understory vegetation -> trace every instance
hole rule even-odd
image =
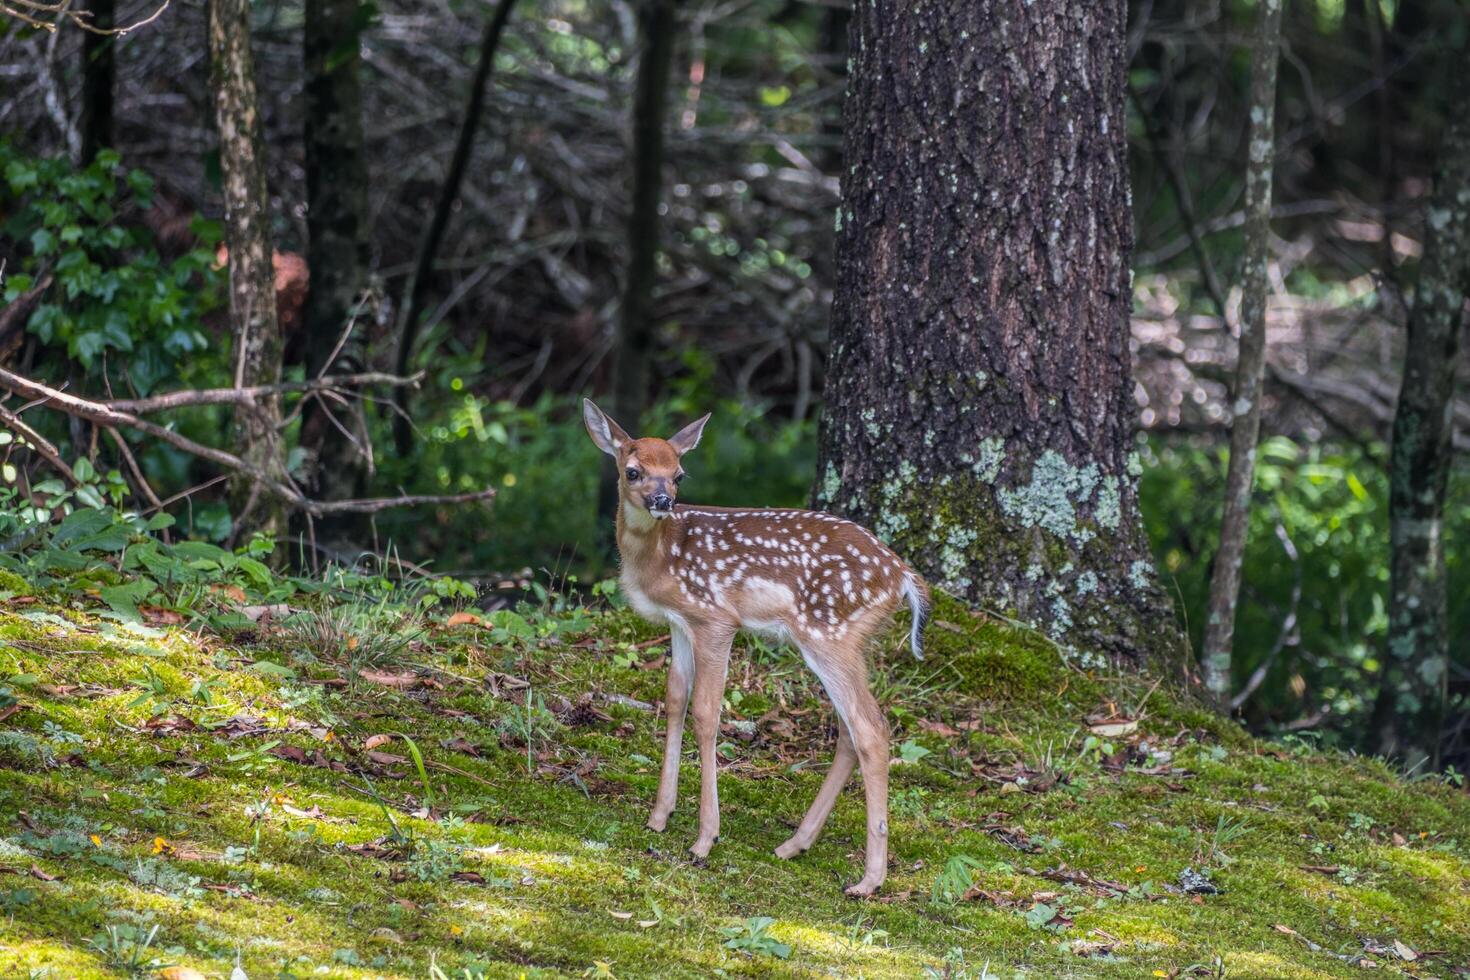
[[[578,599],[543,578],[525,600],[485,613],[467,605],[474,590],[456,580],[336,570],[314,579],[281,577],[256,560],[269,543],[229,551],[202,542],[164,543],[163,530],[84,508],[0,564],[0,975],[28,977],[152,976],[166,968],[251,977],[824,976],[915,977],[1357,976],[1370,963],[1401,976],[1450,976],[1470,969],[1470,803],[1459,775],[1411,775],[1292,736],[1261,742],[1148,678],[1067,668],[1046,639],[941,598],[921,663],[903,652],[903,621],[874,653],[874,686],[893,723],[890,877],[879,901],[850,901],[840,890],[859,873],[863,835],[862,795],[850,787],[818,845],[792,863],[773,857],[817,789],[835,741],[832,712],[796,655],[751,639],[736,647],[721,732],[723,837],[705,865],[690,862],[697,781],[687,758],[679,808],[663,836],[643,828],[657,778],[667,637],[624,610],[611,582]]]

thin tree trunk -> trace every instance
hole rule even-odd
[[[81,118],[79,125],[81,132],[81,156],[83,164],[91,163],[100,149],[115,147],[114,118],[114,90],[116,70],[115,48],[118,38],[114,36],[83,32],[83,72]],[[92,14],[91,22],[97,29],[109,29],[115,26],[115,0],[92,0],[87,7]]]
[[[658,212],[662,191],[666,113],[677,27],[676,0],[642,0],[638,10],[638,33],[641,52],[632,111],[632,188],[627,230],[628,261],[615,341],[613,371],[613,414],[631,432],[638,433],[648,397],[655,322],[654,296],[662,224]],[[605,530],[601,550],[611,554],[614,544],[611,533],[616,502],[616,468],[610,459],[602,464],[599,494],[599,526]]]
[[[306,0],[304,14],[304,48],[306,76],[305,148],[309,238],[307,258],[310,279],[303,317],[307,375],[359,373],[366,364],[366,324],[356,324],[344,344],[343,334],[364,283],[366,262],[366,169],[363,146],[359,0]],[[368,443],[359,402],[350,409],[332,408],[335,422],[320,401],[312,400],[303,413],[301,444],[311,453],[312,489],[317,497],[330,500],[357,496],[368,461],[363,449]]]
[[[1389,471],[1391,552],[1388,648],[1377,720],[1378,751],[1414,764],[1424,761],[1436,768],[1448,677],[1447,598],[1442,520],[1451,459],[1453,389],[1470,276],[1470,88],[1463,79],[1454,85],[1459,99],[1448,107],[1450,122],[1442,142],[1433,195],[1426,214],[1426,240],[1408,328],[1404,373],[1393,425]]]
[[[633,179],[628,226],[628,264],[620,312],[614,372],[614,415],[632,431],[637,431],[648,395],[650,358],[654,329],[654,300],[661,227],[658,211],[661,197],[665,139],[664,128],[677,21],[675,0],[643,0],[638,11],[641,53],[632,118],[632,157]]]
[[[1246,217],[1238,355],[1232,406],[1233,415],[1220,542],[1214,561],[1201,657],[1205,690],[1217,708],[1229,708],[1233,636],[1243,555],[1248,532],[1257,442],[1259,437],[1266,340],[1266,290],[1275,143],[1274,124],[1279,40],[1283,0],[1262,0],[1252,64],[1252,85],[1246,181]]]
[[[434,263],[450,218],[468,164],[486,97],[487,85],[501,38],[516,0],[499,0],[481,35],[477,63],[453,153],[433,212],[419,245],[414,269],[406,287],[397,332],[399,339],[394,370],[401,376],[408,373]],[[395,392],[394,403],[397,409],[394,426],[396,448],[401,455],[412,450],[413,430],[408,414],[408,388],[400,388]]]
[[[814,501],[868,524],[940,587],[1041,628],[1075,663],[1096,664],[1107,658],[1139,665],[1181,665],[1183,647],[1167,597],[1157,585],[1129,461],[1134,425],[1128,337],[1130,222],[1125,113],[1126,3],[1090,0],[878,0],[854,5],[849,83],[845,114],[846,161],[837,237],[838,276]]]
[[[208,0],[208,18],[211,76],[220,141],[220,161],[222,173],[236,387],[270,384],[280,381],[282,344],[277,320],[269,232],[269,211],[259,113],[250,42],[250,0]],[[236,410],[232,436],[237,455],[249,465],[277,479],[284,479],[284,457],[279,436],[281,409],[279,396],[262,397],[255,411]],[[236,520],[236,533],[253,529],[284,536],[284,507],[274,495],[261,493],[256,482],[236,476],[230,487],[231,510]]]

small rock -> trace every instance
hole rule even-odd
[[[1204,870],[1196,872],[1192,867],[1187,867],[1180,874],[1178,878],[1179,885],[1186,894],[1221,894],[1221,889],[1211,882],[1208,871]]]

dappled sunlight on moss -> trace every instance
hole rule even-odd
[[[599,691],[658,701],[664,674],[613,660],[662,634],[623,613],[595,617],[577,647],[556,639],[499,645],[445,631],[413,660],[447,667],[443,689],[400,691],[367,684],[342,693],[305,683],[341,670],[330,662],[302,665],[295,680],[248,667],[265,653],[175,631],[146,641],[162,653],[150,656],[89,630],[107,621],[73,613],[86,628],[20,619],[0,609],[0,677],[29,672],[42,685],[97,684],[101,692],[48,695],[35,686],[18,691],[26,707],[5,728],[44,741],[46,721],[83,739],[50,746],[57,760],[76,752],[76,762],[47,769],[0,762],[0,814],[28,813],[33,835],[99,833],[108,854],[156,860],[160,867],[244,892],[163,893],[75,853],[0,855],[0,864],[66,875],[59,883],[0,876],[0,898],[22,882],[38,895],[0,918],[0,972],[61,956],[58,975],[101,976],[101,963],[82,943],[106,924],[150,915],[179,962],[224,974],[238,947],[250,976],[298,975],[424,977],[431,953],[452,973],[456,963],[491,962],[490,976],[579,975],[595,961],[611,962],[617,975],[917,975],[959,949],[969,970],[1026,967],[1032,976],[1132,977],[1224,956],[1235,976],[1350,976],[1357,970],[1271,929],[1283,922],[1329,949],[1350,948],[1365,934],[1469,956],[1470,897],[1459,883],[1470,866],[1470,802],[1439,784],[1398,782],[1380,763],[1271,748],[1212,718],[1192,735],[1195,706],[1137,678],[1068,668],[1046,641],[941,599],[923,663],[895,653],[901,626],[874,671],[899,746],[911,742],[929,753],[892,767],[890,903],[849,901],[839,890],[859,874],[865,815],[855,778],[815,848],[792,863],[773,856],[816,792],[833,753],[834,716],[794,655],[746,644],[732,662],[730,715],[758,723],[753,743],[722,735],[722,838],[705,867],[689,863],[699,780],[687,751],[678,809],[663,836],[643,830],[661,756],[661,715],[592,696]],[[1087,713],[1104,701],[1135,705],[1147,700],[1143,731],[1194,776],[1115,772],[1084,748]],[[1250,826],[1214,871],[1226,893],[1195,902],[1167,891],[1183,867],[1198,864],[1221,817]],[[526,677],[556,717],[530,746],[500,737],[524,709],[477,682],[485,670]],[[450,868],[346,849],[390,836],[385,806],[402,833],[439,849],[484,881],[450,879]],[[928,897],[941,868],[957,852],[979,861],[975,885],[1005,898],[938,906]],[[416,818],[424,788],[399,739],[378,747],[405,761],[375,764],[362,753],[368,735],[409,731],[428,760],[436,820]],[[770,915],[773,936],[793,947],[789,961],[725,949],[720,929]],[[975,772],[1025,765],[1066,776],[1045,792],[1011,791]],[[1063,864],[1150,893],[1102,897],[1044,876]],[[1024,912],[1040,896],[1063,905],[1076,922],[1060,932],[1028,925]],[[348,772],[264,754],[272,741],[316,752]],[[208,727],[240,713],[278,730],[232,737]],[[1100,931],[1115,938],[1110,956],[1078,957],[1070,944]],[[573,724],[567,707],[585,697],[612,719]],[[133,732],[155,713],[200,727]],[[134,705],[150,667],[163,684],[155,700]],[[201,860],[149,854],[155,835]],[[1352,881],[1299,869],[1332,863],[1351,867]]]

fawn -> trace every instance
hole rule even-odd
[[[672,650],[666,695],[667,731],[659,788],[647,827],[662,832],[675,806],[685,712],[691,705],[701,765],[699,832],[690,853],[704,860],[719,835],[716,740],[732,640],[742,627],[792,642],[825,688],[837,715],[838,739],[832,766],[797,831],[774,852],[785,860],[811,848],[855,766],[860,764],[866,799],[867,827],[864,875],[846,894],[865,897],[878,890],[887,873],[889,727],[868,685],[865,647],[905,599],[912,612],[910,645],[917,658],[930,596],[923,579],[865,528],[829,514],[791,509],[746,509],[676,506],[675,500],[683,473],[679,460],[699,443],[708,414],[668,438],[632,438],[589,400],[584,400],[584,421],[594,443],[619,462],[619,505],[616,519],[622,589],[634,610],[652,621],[669,623]]]

